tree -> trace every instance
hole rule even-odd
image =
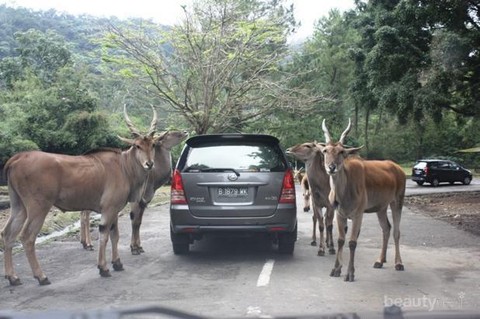
[[[296,143],[301,139],[306,140],[323,139],[323,133],[321,127],[321,122],[324,117],[336,132],[336,127],[344,127],[353,108],[348,96],[349,84],[353,76],[354,65],[349,55],[350,50],[355,47],[358,40],[356,31],[345,24],[343,15],[337,10],[331,10],[329,15],[318,20],[312,37],[306,40],[300,50],[293,55],[293,59],[289,65],[291,72],[296,74],[290,83],[292,90],[299,87],[303,88],[311,96],[319,96],[324,97],[310,104],[309,109],[289,110],[284,111],[285,115],[276,123],[279,128],[275,133],[286,138],[297,137]],[[298,131],[301,127],[304,131]]]
[[[46,34],[33,30],[23,33],[17,33],[19,57],[7,57],[0,60],[0,82],[0,112],[2,116],[0,140],[0,148],[2,152],[2,161],[19,151],[30,149],[39,149],[50,152],[73,154],[79,154],[96,147],[105,145],[107,141],[113,146],[119,145],[110,129],[106,115],[97,111],[97,106],[96,102],[85,88],[83,69],[74,66],[71,55],[61,37],[50,32]]]
[[[415,128],[419,141],[417,154],[423,154],[422,148],[426,146],[423,141],[427,132],[427,126],[431,119],[441,127],[443,121],[462,121],[461,116],[480,116],[478,85],[480,80],[480,74],[477,70],[480,58],[477,51],[480,41],[479,6],[477,1],[435,1],[411,0],[407,1],[373,0],[365,4],[358,3],[358,13],[352,25],[359,30],[362,39],[354,57],[356,61],[356,75],[353,84],[352,96],[365,112],[365,139],[368,146],[369,119],[373,113],[379,120],[383,111],[397,115],[398,122],[403,125],[410,121],[416,123]],[[455,116],[449,116],[449,112],[454,112]]]
[[[120,61],[125,65],[132,66],[123,73],[142,80],[141,74],[136,73],[134,68],[141,68],[147,76],[146,86],[173,109],[184,117],[198,135],[210,132],[239,131],[245,129],[245,125],[273,113],[283,108],[292,108],[311,104],[315,97],[307,95],[300,89],[287,86],[293,75],[288,73],[284,67],[287,54],[286,38],[294,24],[292,9],[281,6],[279,1],[263,1],[205,0],[201,2],[194,2],[192,9],[184,8],[185,18],[181,24],[167,30],[160,30],[148,25],[135,32],[111,26],[110,48],[124,50],[130,59]]]
[[[428,25],[433,35],[430,54],[431,63],[424,73],[422,84],[433,100],[433,107],[440,115],[446,111],[452,111],[462,116],[479,118],[480,114],[480,93],[478,89],[480,82],[480,72],[478,66],[480,62],[480,55],[478,51],[480,44],[480,4],[477,0],[461,1],[442,1],[436,4],[418,0],[428,14]]]
[[[71,61],[71,52],[65,47],[65,43],[57,34],[52,31],[47,31],[47,34],[34,29],[32,29],[25,32],[16,33],[16,38],[18,45],[18,50],[22,66],[27,67],[38,77],[45,83],[51,83],[55,74],[59,69],[68,65]]]

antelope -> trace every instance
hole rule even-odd
[[[118,253],[119,232],[118,227],[118,213],[130,202],[139,200],[141,193],[149,172],[154,166],[155,142],[154,136],[157,118],[155,109],[149,132],[145,135],[141,134],[131,124],[124,106],[124,114],[127,125],[135,139],[118,138],[131,146],[125,151],[109,148],[97,149],[83,155],[75,156],[34,151],[29,151],[16,154],[9,159],[3,169],[7,178],[11,207],[10,217],[1,233],[4,243],[4,258],[5,278],[9,280],[10,285],[15,286],[22,284],[14,269],[12,251],[18,234],[34,276],[41,285],[49,285],[50,281],[41,268],[36,256],[35,247],[36,238],[50,209],[54,206],[63,211],[78,211],[86,209],[101,213],[99,248],[97,264],[101,277],[111,277],[106,260],[106,246],[111,236],[113,270],[120,271],[124,269]]]
[[[302,190],[303,198],[303,208],[304,212],[308,212],[310,209],[310,190],[308,182],[308,177],[306,173],[302,167],[300,170],[296,170],[294,174],[295,179],[296,178],[300,185]]]
[[[324,166],[327,173],[330,177],[331,190],[329,196],[329,200],[336,209],[337,224],[339,233],[338,242],[338,249],[335,263],[330,275],[337,278],[341,275],[343,247],[345,242],[345,227],[348,219],[352,219],[352,229],[349,242],[350,256],[345,281],[354,282],[354,261],[356,248],[364,213],[376,212],[383,234],[383,242],[380,255],[373,268],[382,268],[385,261],[391,226],[387,214],[387,210],[390,205],[392,213],[393,225],[393,234],[395,245],[395,269],[399,271],[404,270],[399,247],[401,214],[405,192],[406,177],[404,172],[400,166],[391,161],[365,160],[355,156],[362,147],[350,148],[344,147],[344,141],[351,128],[351,120],[338,141],[334,143],[323,119],[322,127],[325,137],[326,143],[317,144],[324,156]]]
[[[153,169],[149,172],[146,184],[140,199],[130,204],[131,211],[130,216],[132,228],[131,242],[130,246],[132,255],[142,254],[144,250],[141,245],[140,236],[140,228],[144,211],[153,198],[155,191],[168,181],[171,175],[172,168],[171,155],[171,149],[183,141],[189,134],[185,131],[165,131],[156,138],[154,165]],[[80,231],[81,243],[86,250],[93,250],[93,246],[91,242],[89,217],[90,213],[89,209],[81,212],[81,224]]]
[[[317,256],[325,256],[325,247],[329,248],[329,254],[335,254],[335,250],[333,242],[333,236],[332,232],[333,228],[334,209],[328,198],[330,191],[329,178],[325,170],[323,162],[323,155],[316,146],[316,142],[301,143],[287,149],[286,153],[293,156],[297,159],[305,162],[307,174],[308,183],[310,190],[313,214],[312,219],[313,223],[312,246],[316,246],[316,225],[318,221],[319,234],[320,238]],[[323,207],[326,209],[325,216],[325,222],[327,226],[326,239],[326,246],[325,246],[324,233],[325,227],[322,212]]]

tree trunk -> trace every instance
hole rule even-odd
[[[364,134],[365,138],[365,148],[367,156],[368,156],[369,152],[369,136],[368,132],[369,124],[370,108],[368,108],[366,109],[365,122]]]

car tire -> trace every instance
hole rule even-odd
[[[424,181],[417,181],[416,183],[420,186],[422,186],[424,183]]]
[[[438,187],[440,183],[438,179],[436,178],[434,178],[431,183],[432,186],[437,187]]]
[[[286,233],[282,233],[278,235],[278,252],[282,254],[285,254],[292,255],[294,251],[295,243],[297,239],[297,227],[296,225],[294,231]]]
[[[465,177],[463,181],[461,182],[465,185],[469,185],[471,182],[471,181],[470,177]]]
[[[170,229],[170,236],[171,238],[173,251],[175,255],[182,255],[187,254],[189,253],[190,243],[189,238],[187,234],[177,234],[172,231],[172,229]]]

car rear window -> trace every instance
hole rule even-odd
[[[419,162],[415,164],[414,168],[417,169],[422,169],[426,167],[427,165],[427,163],[425,162]]]
[[[221,145],[205,145],[201,147],[194,147],[190,149],[183,171],[193,172],[198,171],[203,171],[215,169],[234,169],[240,171],[265,172],[277,171],[285,171],[287,167],[280,152],[280,149],[274,145],[255,144],[241,145],[235,144],[227,145],[223,144]]]

